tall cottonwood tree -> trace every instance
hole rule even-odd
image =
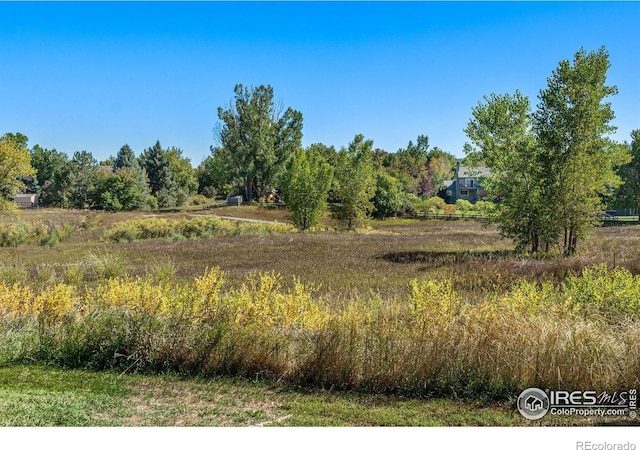
[[[621,183],[614,168],[629,161],[628,150],[607,137],[617,129],[610,123],[615,117],[610,103],[605,100],[618,92],[617,87],[606,85],[606,76],[610,65],[608,52],[603,48],[588,53],[582,48],[574,56],[573,62],[562,60],[547,81],[547,87],[539,93],[540,103],[533,117],[533,128],[539,146],[543,149],[541,162],[544,163],[546,181],[551,187],[544,199],[553,209],[554,225],[561,230],[561,243],[565,256],[575,253],[579,239],[584,237],[592,225],[596,223],[598,214],[604,210],[603,197],[608,195]]]
[[[473,117],[465,130],[478,149],[467,147],[465,151],[478,160],[482,160],[492,171],[489,188],[504,198],[498,208],[497,220],[503,233],[515,239],[520,248],[528,247],[535,253],[543,243],[545,250],[559,241],[564,256],[576,252],[578,240],[584,237],[604,208],[603,200],[621,182],[615,171],[616,167],[628,161],[628,149],[607,137],[616,129],[609,123],[615,118],[610,104],[604,100],[617,92],[616,86],[606,86],[606,73],[609,67],[608,54],[604,48],[588,53],[581,49],[574,55],[573,64],[566,60],[561,61],[547,81],[547,88],[539,93],[540,102],[534,114],[530,112],[528,99],[520,94],[485,97],[485,102],[473,109]]]
[[[484,185],[491,192],[499,194],[503,200],[498,203],[497,211],[493,219],[498,224],[501,234],[514,239],[519,250],[528,249],[532,252],[538,252],[541,241],[548,237],[550,222],[544,199],[546,183],[538,158],[540,149],[536,145],[532,130],[532,119],[529,99],[517,91],[512,95],[508,94],[500,95],[492,94],[472,109],[472,117],[464,131],[476,147],[467,146],[465,150],[468,156],[468,161],[474,164],[481,162],[491,169],[491,173]]]
[[[218,108],[218,117],[221,122],[217,134],[221,145],[213,155],[223,163],[229,181],[240,185],[245,200],[249,201],[256,196],[265,196],[271,189],[276,188],[295,150],[301,147],[302,131],[302,113],[289,107],[283,112],[274,103],[273,87],[263,85],[256,87],[246,88],[239,84],[234,88],[235,98],[228,109]]]

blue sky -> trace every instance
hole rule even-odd
[[[617,85],[620,93],[612,98],[618,140],[628,140],[630,131],[640,127],[640,34],[640,2],[280,2],[64,2],[0,2],[0,132],[20,132],[29,136],[29,143],[70,153],[86,149],[102,160],[115,153],[127,142],[137,154],[159,140],[164,147],[178,146],[197,166],[216,143],[213,130],[217,120],[217,106],[229,106],[235,84],[272,84],[278,102],[301,111],[304,115],[303,145],[320,142],[341,148],[359,132],[374,140],[374,146],[394,152],[421,134],[428,135],[432,144],[461,157],[466,138],[463,132],[472,109],[485,94],[521,91],[536,105],[538,93],[561,59],[570,59],[581,46],[590,51],[605,45],[610,54],[609,84]]]

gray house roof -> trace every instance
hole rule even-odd
[[[485,177],[490,175],[490,170],[485,167],[471,167],[459,166],[458,177],[465,178],[472,177],[476,178],[481,177]]]

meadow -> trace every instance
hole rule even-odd
[[[300,234],[286,224],[286,211],[251,206],[210,210],[189,210],[152,214],[46,210],[24,211],[19,218],[3,218],[3,226],[20,224],[21,229],[66,230],[61,241],[15,240],[0,249],[0,298],[1,326],[0,364],[7,368],[36,363],[63,368],[138,374],[171,374],[192,377],[230,377],[275,383],[295,390],[416,399],[441,398],[509,406],[525,387],[619,390],[638,386],[640,379],[640,255],[635,251],[640,229],[634,226],[598,228],[575,256],[567,258],[548,256],[534,258],[514,253],[511,242],[501,239],[496,230],[476,221],[402,220],[371,221],[361,232],[336,232],[327,219],[322,230]],[[272,220],[275,224],[225,221],[215,215]]]

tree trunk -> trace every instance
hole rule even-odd
[[[246,179],[244,185],[244,200],[248,203],[252,202],[251,201],[252,190],[253,188],[251,179]]]

